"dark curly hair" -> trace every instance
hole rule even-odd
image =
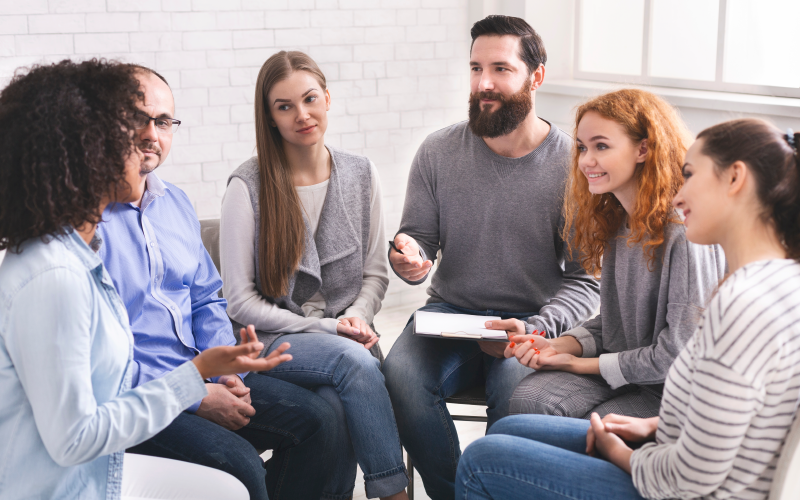
[[[142,95],[135,75],[136,69],[117,62],[94,59],[78,63],[66,60],[54,64],[37,66],[17,72],[7,87],[0,92],[0,249],[18,250],[24,240],[65,234],[67,228],[97,223],[101,217],[99,207],[105,197],[115,198],[115,191],[131,189],[124,179],[125,161],[134,146],[131,120]]]

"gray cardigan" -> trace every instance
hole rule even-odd
[[[327,145],[331,155],[331,173],[326,198],[321,212],[316,234],[312,234],[307,219],[303,254],[298,268],[290,278],[288,294],[280,297],[267,297],[261,288],[259,264],[257,258],[260,239],[260,228],[259,191],[260,183],[258,162],[256,157],[247,160],[230,175],[228,182],[235,177],[244,181],[248,188],[255,218],[255,264],[256,274],[255,285],[260,294],[272,302],[299,315],[304,315],[301,306],[319,291],[326,300],[325,318],[334,318],[352,304],[361,289],[364,263],[366,259],[370,225],[371,168],[369,159]],[[259,332],[259,337],[267,349],[282,333]],[[234,321],[234,332],[242,326]]]
[[[726,266],[723,252],[719,246],[702,246],[690,243],[686,238],[683,224],[669,224],[665,229],[665,240],[656,253],[655,261],[648,271],[648,263],[641,244],[630,247],[626,244],[629,231],[624,224],[616,237],[609,242],[604,253],[600,295],[601,303],[599,315],[565,334],[576,338],[583,347],[583,357],[600,357],[600,373],[613,389],[628,384],[651,385],[663,383],[671,365],[697,327],[703,310],[724,275]]]

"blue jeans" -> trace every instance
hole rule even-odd
[[[488,427],[509,413],[509,400],[518,383],[533,370],[522,365],[515,359],[499,359],[483,353],[476,341],[429,338],[413,335],[413,323],[410,321],[392,348],[383,366],[386,385],[392,400],[402,443],[422,477],[427,494],[434,500],[453,498],[456,471],[461,453],[456,429],[445,403],[445,398],[476,385],[486,383]],[[536,313],[509,313],[490,310],[478,311],[461,308],[444,302],[425,305],[419,310],[446,313],[497,316],[504,318],[526,318]]]
[[[586,455],[586,434],[590,424],[587,420],[545,415],[518,415],[505,418],[492,427],[489,434],[468,446],[458,467],[456,482],[456,499],[551,500],[577,499],[588,500],[613,500],[642,499],[634,487],[631,476],[608,461]]]
[[[247,426],[234,432],[194,414],[183,412],[169,426],[147,441],[131,448],[127,452],[190,462],[221,470],[235,476],[247,487],[251,499],[320,499],[333,461],[335,435],[337,431],[334,409],[321,397],[308,390],[282,381],[251,373],[243,381],[251,390],[251,400],[256,413]],[[255,449],[273,449],[272,458],[265,464]]]
[[[368,498],[388,496],[403,491],[408,482],[391,404],[379,366],[379,362],[363,345],[346,338],[329,334],[302,333],[284,336],[270,346],[270,352],[284,341],[291,343],[292,360],[263,374],[313,390],[330,387],[334,389],[341,403],[341,407],[334,406],[335,412],[340,412],[346,420],[353,452],[364,474],[366,494]],[[350,446],[337,437],[340,465],[336,465],[336,469],[345,468]],[[350,470],[341,472],[350,481],[349,490],[335,492],[338,498],[346,498],[352,494],[355,469],[353,465]],[[319,394],[327,399],[331,397],[331,391],[323,389]]]

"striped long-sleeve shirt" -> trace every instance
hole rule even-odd
[[[800,264],[792,260],[769,260],[750,263],[732,274],[709,304],[700,327],[671,367],[665,385],[655,443],[650,443],[633,452],[631,460],[633,482],[639,492],[647,498],[725,498],[762,499],[767,497],[781,448],[798,409],[800,401]]]

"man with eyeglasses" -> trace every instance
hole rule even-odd
[[[170,87],[162,76],[146,67],[134,66],[144,98],[135,117],[137,146],[144,155],[140,171],[140,181],[145,187],[143,197],[136,203],[110,204],[96,233],[102,241],[99,254],[127,310],[134,339],[134,364],[132,387],[161,377],[209,347],[236,344],[226,310],[227,302],[218,295],[223,283],[201,240],[199,223],[190,199],[179,188],[158,178],[154,171],[169,155],[173,136],[181,122],[174,118],[174,101]],[[235,476],[248,488],[251,498],[321,498],[334,450],[330,449],[337,419],[333,408],[314,392],[272,377],[245,373],[231,377],[221,377],[207,381],[208,395],[179,416],[165,430],[127,452],[191,462],[222,470]],[[257,450],[273,449],[273,456],[265,465]]]

